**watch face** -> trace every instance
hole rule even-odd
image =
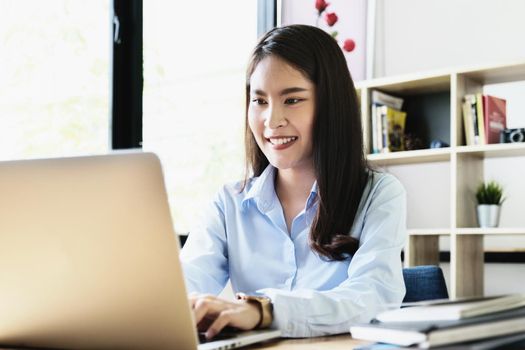
[[[264,296],[252,295],[248,295],[244,293],[236,293],[236,298],[240,300],[257,300],[265,298]]]

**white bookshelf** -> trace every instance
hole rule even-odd
[[[415,235],[423,236],[427,235],[434,236],[449,236],[450,234],[450,228],[436,228],[432,229],[426,228],[411,228],[413,229],[408,229],[408,232],[407,232],[409,236],[417,236]]]
[[[465,146],[461,102],[465,94],[481,92],[485,85],[520,81],[525,81],[525,61],[495,66],[479,66],[408,75],[400,77],[390,77],[359,82],[357,86],[361,107],[365,145],[368,154],[371,148],[370,126],[370,93],[375,89],[404,98],[407,110],[407,126],[410,118],[418,118],[415,131],[427,132],[426,139],[443,139],[450,147],[435,149],[427,149],[366,155],[369,162],[374,167],[384,168],[388,171],[400,169],[406,173],[409,165],[414,172],[421,171],[421,190],[426,190],[432,185],[434,193],[444,194],[441,202],[446,215],[441,215],[440,219],[428,226],[408,227],[408,242],[405,248],[405,266],[439,264],[439,237],[447,237],[450,241],[450,271],[449,292],[452,297],[484,295],[484,236],[525,236],[525,214],[520,226],[483,229],[477,227],[473,194],[478,184],[484,180],[485,159],[516,157],[525,163],[525,143]],[[443,167],[446,178],[438,183],[425,184],[426,167],[435,165]],[[525,188],[525,176],[522,181],[510,184],[510,188]],[[404,183],[409,189],[408,196],[417,195],[414,184]],[[432,205],[429,198],[421,201],[420,206]],[[525,247],[515,247],[514,251],[524,251]]]
[[[449,161],[451,153],[449,148],[442,148],[440,149],[430,149],[416,150],[401,152],[395,152],[383,154],[369,154],[367,157],[369,163],[381,166],[387,165],[406,164],[413,164],[429,162]]]
[[[495,144],[485,145],[463,146],[458,146],[455,151],[459,154],[469,154],[480,158],[505,157],[521,156],[525,156],[525,143],[510,143],[506,144]]]

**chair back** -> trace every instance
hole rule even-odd
[[[428,265],[405,268],[403,270],[403,275],[406,288],[406,294],[403,302],[413,302],[438,299],[445,299],[449,297],[446,284],[442,270],[439,266]]]

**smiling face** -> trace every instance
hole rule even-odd
[[[315,115],[315,85],[299,71],[285,61],[275,56],[268,56],[258,63],[250,78],[250,100],[248,110],[248,120],[251,131],[259,147],[272,165],[280,170],[291,169],[313,169],[312,159],[313,147],[312,132]]]

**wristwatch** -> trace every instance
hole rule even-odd
[[[238,300],[243,300],[249,303],[256,305],[259,309],[261,317],[259,322],[255,328],[266,328],[270,326],[273,320],[273,305],[270,298],[265,296],[259,295],[248,295],[244,293],[240,292],[235,295]]]

